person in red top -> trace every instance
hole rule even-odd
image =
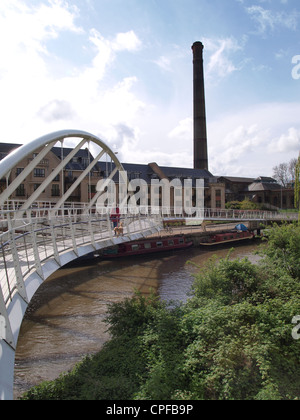
[[[120,220],[120,210],[118,206],[113,213],[112,211],[110,218],[113,224],[113,229],[114,229],[119,226],[118,225]],[[116,232],[115,233],[116,235]]]

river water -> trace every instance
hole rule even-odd
[[[18,398],[23,392],[45,380],[52,380],[71,368],[86,355],[97,352],[109,338],[107,331],[107,326],[104,321],[109,303],[122,301],[125,297],[131,297],[136,289],[146,295],[151,289],[159,293],[162,300],[178,300],[185,301],[193,281],[193,274],[197,272],[195,265],[186,264],[190,261],[202,267],[213,254],[224,258],[227,254],[230,248],[223,248],[204,250],[197,247],[187,250],[158,255],[124,258],[113,261],[95,261],[75,267],[61,269],[42,285],[34,297],[27,311],[21,328],[16,355],[14,397]],[[240,258],[247,257],[254,262],[258,257],[253,255],[256,245],[238,245],[232,254],[232,258]]]

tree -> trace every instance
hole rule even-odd
[[[273,168],[273,176],[282,186],[286,187],[289,179],[288,176],[288,164],[286,163],[282,163],[277,166]]]
[[[295,166],[295,176],[294,191],[295,203],[295,207],[299,212],[298,223],[300,223],[300,155],[297,162],[297,163]]]
[[[276,165],[273,169],[273,178],[278,182],[285,188],[287,188],[289,184],[293,182],[295,178],[295,170],[297,163],[297,159],[293,158],[290,162],[286,163],[282,163],[277,166]]]

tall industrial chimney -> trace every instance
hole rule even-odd
[[[200,42],[195,42],[192,47],[193,53],[194,88],[194,169],[204,169],[208,170],[208,162],[207,139],[206,116],[205,97],[204,82],[203,53],[204,45]]]

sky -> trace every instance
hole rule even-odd
[[[75,129],[87,131],[99,137],[109,145],[122,162],[147,164],[154,161],[162,166],[193,167],[193,89],[192,44],[196,41],[203,41],[209,163],[209,170],[216,176],[243,176],[247,177],[272,176],[274,166],[299,156],[300,147],[300,0],[29,0],[0,0],[0,111],[1,133],[0,142],[25,143],[52,132],[63,129]]]

